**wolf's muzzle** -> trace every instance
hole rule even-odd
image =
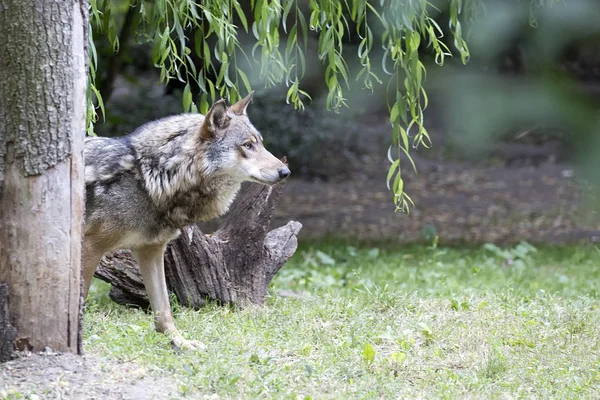
[[[278,170],[279,177],[282,179],[284,179],[288,177],[291,173],[291,172],[288,167],[283,167]]]

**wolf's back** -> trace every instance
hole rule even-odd
[[[96,182],[109,181],[115,178],[119,174],[133,170],[135,166],[135,151],[128,137],[116,138],[92,137],[94,138],[86,138],[84,153],[85,163],[85,179],[86,185]]]
[[[114,139],[97,137],[86,139],[84,154],[85,158],[86,208],[86,232],[94,229],[101,224],[117,235],[127,231],[143,232],[148,236],[161,228],[155,221],[155,209],[147,194],[136,163],[135,151],[128,137]]]
[[[86,231],[99,224],[112,226],[114,231],[123,230],[141,232],[149,238],[166,228],[172,227],[173,222],[167,218],[170,208],[168,197],[169,189],[180,187],[184,179],[190,179],[186,174],[194,173],[194,168],[181,168],[184,162],[189,165],[197,148],[189,146],[202,123],[204,116],[197,114],[183,114],[149,122],[127,136],[116,138],[95,137],[86,139],[84,154],[85,159],[86,207]]]

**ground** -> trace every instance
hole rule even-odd
[[[116,362],[89,353],[82,357],[71,354],[64,354],[48,351],[40,354],[20,353],[17,359],[7,362],[0,367],[0,399],[19,399],[23,392],[29,394],[27,398],[32,400],[41,398],[64,399],[129,399],[133,400],[144,399],[165,399],[177,389],[174,381],[157,373],[150,373],[144,368],[132,362]]]

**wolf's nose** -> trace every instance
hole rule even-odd
[[[288,167],[283,167],[278,170],[279,176],[282,179],[284,179],[288,177],[291,173],[291,172]]]

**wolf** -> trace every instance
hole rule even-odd
[[[147,123],[128,135],[120,138],[91,137],[86,139],[84,151],[85,163],[86,207],[84,234],[84,248],[83,293],[85,298],[98,263],[105,254],[120,249],[129,249],[139,266],[154,315],[156,330],[169,336],[173,345],[178,348],[193,349],[200,347],[202,343],[185,339],[175,326],[170,307],[164,271],[163,256],[167,243],[180,234],[180,229],[188,225],[216,218],[227,212],[243,181],[250,181],[272,186],[291,175],[286,165],[264,148],[262,136],[249,120],[246,110],[254,92],[228,107],[223,99],[214,103],[205,115],[191,113],[168,117]]]

